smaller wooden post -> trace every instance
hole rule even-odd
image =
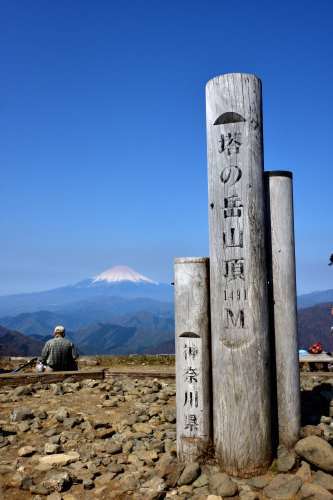
[[[184,461],[195,460],[205,449],[210,440],[211,436],[210,355],[209,288],[209,259],[205,257],[175,259],[175,323],[176,347],[176,377],[177,429],[177,451],[179,460]]]
[[[268,261],[271,291],[273,325],[275,340],[278,421],[279,435],[279,443],[290,449],[299,438],[301,413],[300,408],[300,386],[298,353],[297,330],[296,273],[295,268],[295,255],[293,209],[292,172],[286,171],[265,172],[265,180],[268,217],[268,241],[270,241],[270,257]]]

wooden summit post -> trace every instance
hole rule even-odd
[[[297,326],[296,275],[294,233],[292,173],[287,171],[265,172],[265,183],[267,203],[268,221],[268,239],[270,243],[270,258],[268,262],[271,286],[272,318],[275,342],[278,419],[279,443],[291,449],[299,438],[301,417],[300,400],[300,385],[298,351]]]
[[[223,469],[229,474],[239,476],[249,476],[261,473],[269,466],[271,457],[270,399],[270,361],[265,236],[265,215],[263,177],[263,154],[261,81],[253,75],[235,73],[219,76],[209,81],[206,88],[210,242],[210,281],[213,403],[213,428],[216,456]]]
[[[175,258],[175,322],[176,344],[176,382],[177,424],[177,452],[179,460],[184,461],[194,460],[204,452],[211,439],[211,424],[210,341],[209,302],[209,259],[205,257],[192,258]]]

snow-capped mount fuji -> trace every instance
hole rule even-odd
[[[108,269],[95,277],[92,282],[93,285],[99,283],[118,283],[122,282],[143,283],[147,283],[155,285],[158,285],[159,283],[135,271],[127,266],[119,265]]]
[[[106,308],[105,302],[109,304],[111,299],[124,299],[128,300],[145,299],[156,301],[169,302],[173,302],[173,287],[167,284],[156,282],[149,278],[126,266],[115,266],[103,272],[92,278],[87,279],[71,285],[40,292],[21,294],[6,296],[0,296],[0,318],[4,316],[10,316],[24,313],[40,311],[54,311],[65,310],[82,308],[100,305],[104,303],[103,308]]]

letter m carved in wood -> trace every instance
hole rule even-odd
[[[244,310],[239,310],[236,312],[229,308],[225,308],[224,311],[224,324],[225,328],[245,328],[245,323]]]

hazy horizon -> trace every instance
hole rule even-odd
[[[39,288],[26,290],[22,290],[18,289],[19,290],[9,293],[0,293],[0,296],[15,295],[29,293],[42,292],[56,288],[59,288],[63,286],[69,286],[74,285],[84,280],[89,279],[93,279],[97,277],[100,273],[95,274],[90,276],[84,276],[71,282],[66,282],[59,284],[55,286],[51,286],[47,288]],[[320,292],[330,290],[330,288],[325,289],[316,289],[310,290],[305,292],[297,290],[297,294],[300,295],[316,292]],[[158,284],[170,284],[170,281],[166,281],[154,280],[154,278],[148,274],[143,273],[144,276],[158,282]],[[140,270],[131,268],[135,271],[141,274]],[[121,263],[115,266],[121,265],[121,266],[125,263]],[[104,269],[102,272],[106,271],[108,269]]]

